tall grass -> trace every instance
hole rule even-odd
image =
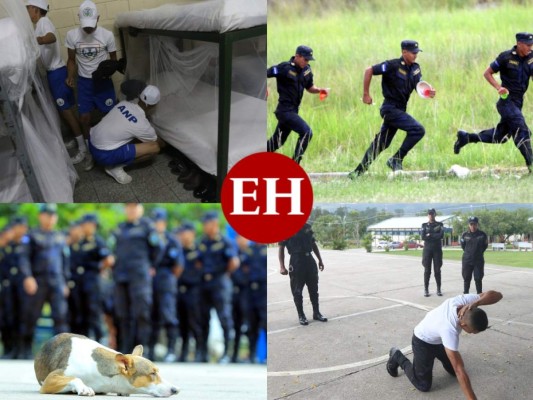
[[[502,145],[476,144],[463,148],[460,155],[454,155],[452,149],[458,128],[476,131],[494,126],[500,120],[495,108],[498,93],[483,79],[483,72],[499,53],[515,45],[515,32],[533,30],[531,2],[521,6],[507,1],[503,5],[483,7],[464,7],[465,2],[448,1],[445,7],[425,7],[429,2],[421,0],[412,2],[402,1],[347,2],[356,5],[312,13],[308,11],[321,4],[318,0],[308,1],[307,12],[297,13],[302,2],[277,2],[276,6],[269,8],[268,25],[268,64],[272,65],[289,59],[299,43],[313,47],[316,60],[312,64],[316,86],[331,87],[331,96],[322,102],[316,96],[305,93],[300,113],[313,129],[314,135],[301,165],[309,172],[349,171],[355,168],[382,123],[378,108],[382,104],[381,77],[373,77],[371,91],[376,106],[369,106],[361,103],[363,71],[366,67],[388,59],[400,57],[400,42],[404,39],[417,39],[423,51],[416,60],[421,66],[424,80],[429,82],[437,89],[437,97],[432,100],[421,99],[413,92],[407,111],[426,127],[426,135],[404,160],[404,170],[447,170],[453,163],[472,168],[491,166],[524,166],[524,161],[512,141]],[[372,164],[371,171],[385,179],[387,169],[385,162],[399,147],[406,134],[399,131],[390,148]],[[276,80],[270,79],[268,106],[269,111],[267,137],[273,132],[276,122],[273,112],[277,104]],[[533,96],[529,93],[525,97],[524,115],[530,122],[533,109]],[[291,157],[296,141],[296,134],[292,134],[281,152]],[[453,6],[462,3],[464,8]]]

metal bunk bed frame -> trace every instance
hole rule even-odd
[[[267,25],[265,24],[249,28],[231,31],[222,33],[218,32],[207,32],[179,31],[152,29],[142,29],[131,27],[119,28],[123,54],[125,50],[124,30],[128,29],[128,34],[134,37],[141,33],[152,35],[170,36],[171,37],[215,43],[219,44],[219,99],[218,122],[217,170],[217,201],[220,201],[220,193],[223,181],[227,173],[228,163],[231,98],[232,76],[232,65],[233,43],[242,40],[260,36],[266,35],[267,31]]]

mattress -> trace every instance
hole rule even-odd
[[[176,92],[163,94],[160,102],[156,108],[152,121],[157,133],[168,143],[183,153],[203,170],[213,175],[217,174],[218,115],[218,88],[200,81],[189,95],[184,96]],[[266,122],[266,101],[262,100],[236,92],[231,92],[230,136],[228,170],[243,157],[257,152],[266,151],[266,145],[263,139]],[[158,83],[162,89],[164,84]]]
[[[141,29],[154,29],[178,31],[213,32],[224,32],[252,27],[267,24],[267,0],[208,0],[191,4],[180,5],[172,4],[166,4],[154,9],[121,13],[117,15],[116,21],[117,27],[135,27]]]

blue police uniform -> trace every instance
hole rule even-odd
[[[156,274],[154,278],[153,285],[154,296],[153,315],[154,326],[153,327],[150,347],[150,351],[153,355],[153,349],[159,335],[160,329],[164,327],[166,331],[168,352],[167,356],[174,355],[176,342],[178,333],[178,323],[176,307],[177,297],[177,279],[174,270],[177,266],[184,266],[183,251],[181,245],[168,231],[159,236],[163,249],[163,256],[156,265]]]
[[[49,231],[37,229],[30,232],[29,237],[29,257],[31,265],[31,270],[24,268],[22,272],[24,278],[33,275],[38,285],[37,292],[32,296],[28,296],[24,315],[23,332],[26,357],[28,349],[31,344],[36,323],[41,314],[42,307],[47,300],[51,305],[51,314],[54,324],[54,335],[68,331],[67,316],[67,301],[65,295],[66,282],[70,279],[69,250],[63,232]]]
[[[422,264],[424,268],[424,279],[425,297],[429,296],[429,282],[431,275],[431,267],[433,263],[435,279],[437,287],[437,295],[441,296],[441,268],[443,263],[442,242],[444,235],[444,227],[442,222],[435,221],[422,224],[421,235],[424,245],[422,261]],[[431,209],[428,213],[433,213],[435,216],[435,210]]]
[[[84,310],[82,306],[83,301],[82,284],[82,280],[84,268],[82,267],[83,259],[83,254],[81,240],[77,242],[73,242],[69,245],[70,255],[70,266],[71,278],[69,282],[67,283],[70,290],[68,299],[69,313],[69,320],[70,328],[72,333],[81,334],[87,336],[88,332],[84,328],[83,324],[84,316]]]
[[[465,144],[481,142],[498,144],[506,142],[511,137],[524,159],[527,166],[531,172],[532,158],[531,133],[522,114],[523,98],[528,88],[530,78],[533,76],[533,52],[520,58],[514,45],[512,49],[502,52],[489,66],[495,73],[499,72],[503,87],[508,88],[509,94],[506,99],[500,98],[495,105],[501,117],[500,121],[495,128],[486,129],[477,134],[471,134],[461,130],[457,133],[457,140],[454,146],[454,151],[457,155]],[[533,34],[517,34],[517,40],[527,40],[533,43]]]
[[[178,282],[178,289],[177,306],[179,322],[179,328],[182,341],[182,346],[179,361],[183,362],[187,360],[189,349],[189,341],[191,334],[196,342],[196,360],[201,362],[202,356],[200,353],[200,345],[203,341],[202,336],[202,331],[200,325],[200,300],[199,291],[203,276],[202,267],[202,255],[195,244],[192,248],[183,247],[184,259],[184,268]]]
[[[266,268],[267,252],[267,246],[251,242],[247,249],[241,252],[241,269],[246,272],[248,279],[248,297],[247,301],[248,305],[248,332],[250,351],[249,358],[251,362],[255,362],[255,356],[260,330],[266,330],[267,318],[267,272]]]
[[[312,131],[308,124],[298,115],[299,108],[305,89],[309,89],[314,85],[311,67],[308,65],[303,68],[298,67],[294,62],[294,56],[289,61],[270,67],[267,71],[267,78],[276,78],[279,97],[279,101],[275,113],[278,123],[273,135],[267,142],[267,151],[273,152],[280,148],[286,141],[291,131],[295,131],[299,136],[294,152],[293,159],[299,163],[312,137]],[[307,59],[312,59],[312,50],[304,46],[300,46],[297,50],[298,54],[302,53]]]
[[[114,232],[116,244],[116,261],[114,269],[115,291],[115,309],[118,320],[119,338],[119,351],[126,353],[131,351],[136,344],[142,344],[148,349],[151,332],[152,284],[150,268],[156,265],[161,253],[160,241],[157,233],[154,229],[152,222],[144,217],[137,221],[121,223]]]
[[[201,351],[205,362],[207,355],[207,340],[209,333],[210,310],[214,307],[216,311],[224,332],[224,338],[225,346],[223,359],[227,354],[230,335],[233,328],[232,313],[232,304],[231,300],[232,286],[231,279],[226,275],[228,263],[232,258],[237,257],[237,253],[235,248],[229,240],[219,234],[217,238],[211,239],[207,237],[203,237],[199,245],[199,249],[202,254],[203,266],[203,280],[200,291],[201,305],[201,318],[202,336]]]
[[[232,362],[237,362],[241,336],[244,326],[248,326],[249,294],[248,295],[249,280],[248,282],[249,275],[247,270],[242,268],[242,263],[244,257],[246,257],[244,250],[239,249],[239,256],[241,264],[241,267],[232,273],[231,278],[233,285],[232,312],[235,334],[234,345],[233,349]]]
[[[422,77],[421,69],[418,63],[407,65],[402,56],[398,59],[392,59],[372,66],[372,75],[382,75],[382,90],[384,101],[380,109],[380,113],[383,119],[383,123],[380,130],[367,150],[361,162],[354,172],[357,175],[364,173],[381,152],[388,148],[398,130],[406,131],[407,135],[398,151],[388,160],[387,165],[394,170],[402,170],[402,161],[408,153],[424,136],[425,130],[422,125],[406,112],[407,104],[411,94]],[[420,51],[417,41],[402,41],[402,49],[414,52]]]

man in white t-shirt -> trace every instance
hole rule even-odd
[[[106,114],[112,109],[116,102],[116,96],[112,80],[110,78],[98,80],[92,80],[92,73],[97,70],[99,64],[106,59],[116,60],[116,46],[113,33],[107,29],[97,26],[99,15],[95,4],[91,1],[84,1],[79,8],[80,27],[69,31],[66,36],[65,44],[68,49],[68,55],[67,68],[68,72],[67,83],[71,88],[77,84],[78,92],[78,108],[83,135],[88,141],[91,118],[91,112],[96,108]],[[89,156],[83,169],[89,170],[94,166],[92,160]],[[76,72],[79,77],[75,80]]]
[[[160,99],[160,90],[156,87],[148,84],[139,97],[138,102],[132,101],[121,101],[95,126],[90,130],[89,148],[96,163],[105,166],[106,173],[122,184],[130,183],[133,179],[124,170],[125,166],[134,162],[143,161],[157,154],[164,143],[158,138],[154,129],[146,117],[146,113],[155,107]],[[140,143],[132,143],[132,141],[140,141]]]
[[[66,84],[67,70],[65,63],[61,58],[59,43],[55,27],[47,15],[49,9],[48,0],[26,0],[26,6],[31,20],[35,25],[35,35],[40,48],[42,62],[47,71],[47,78],[51,92],[61,116],[67,123],[75,137],[78,147],[78,153],[74,155],[71,159],[74,164],[80,163],[84,159],[87,149],[78,120],[74,113],[73,108],[75,102],[73,89]]]
[[[432,383],[432,371],[435,358],[440,361],[447,372],[456,377],[467,399],[476,399],[469,377],[465,370],[463,360],[458,350],[461,330],[476,334],[487,329],[488,325],[488,319],[486,313],[477,306],[495,304],[503,298],[502,293],[495,291],[489,291],[476,295],[465,294],[448,299],[439,306],[426,314],[423,320],[415,327],[412,339],[413,362],[406,358],[398,348],[394,347],[390,349],[390,356],[386,366],[388,373],[394,377],[398,377],[398,367],[402,368],[410,381],[419,390],[425,392],[430,390]]]

